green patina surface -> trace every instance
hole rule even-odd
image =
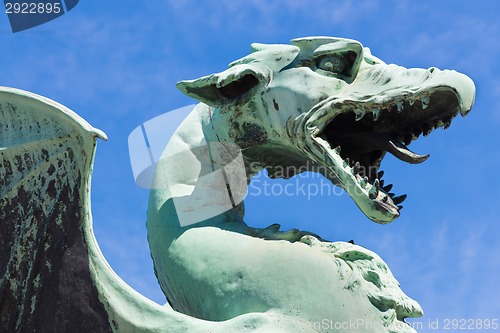
[[[156,173],[157,188],[151,192],[148,214],[148,238],[159,282],[171,305],[160,306],[134,291],[115,274],[102,256],[93,234],[89,204],[91,172],[96,139],[106,137],[67,108],[40,96],[9,88],[2,88],[0,99],[3,115],[0,148],[0,179],[9,181],[0,183],[0,213],[6,213],[12,204],[27,217],[18,224],[26,231],[9,230],[14,246],[7,259],[11,264],[0,280],[4,294],[34,300],[20,303],[25,314],[37,308],[39,300],[25,285],[31,276],[35,290],[43,284],[40,266],[49,273],[59,269],[58,258],[50,258],[27,273],[20,266],[27,247],[40,242],[39,253],[49,253],[57,240],[38,230],[54,216],[52,225],[63,229],[69,222],[60,212],[70,211],[80,217],[82,228],[77,228],[84,250],[80,250],[88,291],[81,296],[97,299],[94,314],[106,320],[113,331],[124,332],[332,332],[315,324],[325,318],[337,322],[363,319],[366,325],[356,330],[362,332],[415,332],[402,320],[423,314],[420,306],[404,294],[386,264],[375,253],[354,244],[323,241],[319,236],[300,230],[280,231],[277,225],[262,229],[252,228],[244,223],[243,195],[237,191],[228,192],[232,178],[251,177],[263,168],[291,170],[276,176],[291,177],[295,170],[307,171],[309,166],[321,166],[323,175],[345,190],[370,220],[386,224],[399,216],[401,203],[405,197],[392,194],[390,184],[385,185],[379,165],[387,152],[407,163],[422,163],[428,156],[411,152],[407,144],[438,127],[448,127],[458,112],[465,116],[473,105],[474,85],[468,77],[453,71],[440,71],[436,69],[410,69],[386,64],[375,57],[357,41],[337,38],[316,37],[293,40],[291,45],[255,45],[251,54],[231,64],[226,71],[177,84],[181,90],[201,102],[181,125],[168,143]],[[225,169],[224,178],[200,177],[218,168]],[[40,192],[46,192],[53,200],[39,200]],[[3,317],[15,326],[22,318]],[[40,202],[36,213],[27,202]],[[54,201],[62,206],[54,211]],[[28,163],[38,163],[34,169]]]

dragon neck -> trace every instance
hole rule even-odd
[[[217,125],[211,115],[212,109],[204,104],[198,104],[178,128],[167,145],[158,164],[156,169],[153,189],[150,194],[147,224],[150,244],[153,248],[155,242],[169,243],[185,231],[193,227],[210,226],[217,226],[227,230],[248,234],[248,228],[243,221],[243,204],[242,200],[248,179],[245,172],[242,155],[235,150],[228,152],[228,147],[236,147],[226,138],[221,138],[220,134],[216,132]]]

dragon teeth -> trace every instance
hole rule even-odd
[[[396,106],[397,104],[397,112],[400,113],[402,112],[403,108],[403,106],[404,102],[402,101],[397,101]]]
[[[378,186],[374,183],[374,184],[370,189],[368,193],[369,193],[369,195],[370,199],[374,199],[378,196],[379,192]]]
[[[381,111],[379,110],[381,109],[374,108],[372,111],[372,113],[374,121],[377,121],[379,119]]]
[[[362,119],[364,116],[365,114],[366,113],[360,110],[356,110],[354,111],[355,115],[355,120],[358,121]]]
[[[428,125],[424,125],[423,131],[423,135],[426,136],[430,134],[432,132],[433,128],[432,126],[427,124]]]
[[[452,121],[454,117],[452,116],[447,116],[446,118],[439,120],[436,121],[434,125],[435,128],[442,127],[445,129],[446,129],[450,126]]]
[[[428,97],[423,97],[421,100],[422,105],[422,109],[424,109],[424,110],[428,107],[430,102],[430,98]]]
[[[411,134],[406,134],[404,137],[404,142],[406,146],[407,146],[411,143],[413,139],[413,135]]]
[[[359,173],[360,169],[361,171],[361,166],[359,162],[356,162],[352,169],[353,174],[355,174]]]
[[[407,196],[408,195],[404,194],[403,195],[395,197],[392,199],[394,204],[397,205],[401,204],[407,197]]]
[[[453,117],[451,116],[450,116],[446,117],[446,118],[442,120],[443,124],[443,128],[446,129],[450,127]]]
[[[361,186],[361,187],[366,188],[366,187],[368,183],[368,179],[366,176],[359,181],[359,182]]]
[[[385,190],[384,191],[388,193],[392,188],[393,186],[393,184],[389,184],[381,189]]]

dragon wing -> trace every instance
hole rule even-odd
[[[94,129],[77,115],[61,105],[37,95],[9,88],[0,89],[0,219],[1,223],[0,240],[0,326],[10,332],[34,332],[43,327],[63,331],[110,331],[104,307],[98,300],[96,291],[91,284],[88,255],[82,232],[83,224],[88,218],[88,188],[96,137],[106,138],[103,133]],[[83,310],[86,319],[80,318]]]
[[[168,305],[160,306],[135,291],[114,273],[102,255],[93,234],[90,207],[90,181],[97,138],[106,139],[105,134],[89,125],[86,121],[67,108],[46,98],[25,91],[2,87],[0,93],[0,326],[4,332],[193,332],[315,332],[311,325],[281,314],[263,313],[248,314],[223,322],[210,322],[190,317],[175,311]]]

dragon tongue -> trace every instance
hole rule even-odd
[[[412,164],[418,164],[427,160],[430,155],[419,155],[409,150],[405,145],[386,133],[353,132],[327,132],[327,140],[341,146],[344,144],[350,147],[352,151],[356,151],[357,154],[362,154],[376,150],[382,150],[390,153],[397,158],[405,162]]]
[[[425,155],[419,155],[411,151],[403,144],[399,142],[394,142],[393,140],[389,140],[388,143],[387,151],[397,158],[405,162],[412,164],[418,164],[423,162],[427,160],[430,155],[429,154]]]

